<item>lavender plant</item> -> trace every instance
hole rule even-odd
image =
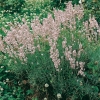
[[[54,15],[48,14],[48,17],[43,19],[42,23],[40,23],[40,21],[38,17],[35,19],[30,23],[31,27],[31,31],[27,24],[27,22],[23,19],[24,24],[20,24],[20,23],[14,27],[10,27],[10,31],[3,29],[6,33],[7,33],[5,37],[0,36],[0,51],[8,55],[10,55],[9,56],[11,60],[8,64],[11,69],[12,70],[18,75],[22,75],[24,74],[27,79],[32,87],[34,91],[34,93],[33,97],[38,96],[36,97],[40,100],[45,99],[52,100],[75,100],[79,99],[80,100],[84,99],[93,100],[98,100],[99,98],[99,81],[94,80],[96,79],[94,78],[99,79],[99,71],[97,71],[98,68],[99,70],[99,66],[96,67],[97,69],[95,69],[94,65],[91,61],[95,61],[94,56],[91,57],[92,52],[95,55],[96,50],[99,53],[98,47],[99,49],[99,42],[100,28],[94,17],[92,19],[91,15],[88,21],[83,22],[84,10],[82,5],[77,5],[73,6],[71,2],[68,2],[65,11],[57,10],[54,9]],[[97,65],[98,65],[99,56],[98,58],[98,55],[96,59]],[[93,83],[91,80],[93,77]]]

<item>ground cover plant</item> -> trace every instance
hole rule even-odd
[[[23,95],[20,94],[24,91],[25,95],[28,95],[28,99],[31,100],[37,99],[38,100],[99,100],[100,98],[100,67],[99,69],[100,61],[99,63],[100,57],[99,58],[100,48],[100,28],[94,16],[89,15],[89,19],[85,19],[84,16],[84,7],[81,5],[75,5],[73,6],[71,2],[68,2],[64,11],[54,9],[53,14],[48,14],[47,18],[43,18],[41,21],[38,16],[34,19],[29,22],[25,19],[22,20],[22,23],[13,24],[13,23],[7,24],[10,28],[10,30],[5,29],[7,28],[2,27],[2,30],[6,33],[5,36],[0,35],[0,49],[1,53],[5,55],[6,59],[10,59],[4,64],[8,63],[5,66],[11,70],[16,76],[17,74],[18,79],[21,78],[21,82],[25,85],[28,84],[31,89],[33,90],[20,88],[21,93],[19,93],[19,100],[22,100]],[[2,64],[1,66],[1,74],[2,72]],[[14,100],[13,96],[10,99]],[[27,98],[23,98],[23,100],[25,99]],[[6,95],[1,95],[4,96]]]
[[[8,66],[9,66],[10,60],[8,59],[7,58],[4,54],[0,53],[0,100],[29,100],[29,95],[33,94],[32,93],[31,88],[30,90],[30,85],[27,83],[26,83],[24,74],[23,76],[20,76],[20,78],[11,70],[10,69]]]

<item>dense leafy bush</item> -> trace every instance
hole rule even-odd
[[[51,6],[56,7],[65,8],[66,4],[65,3],[69,2],[67,1],[72,1],[73,4],[78,4],[79,2],[79,0],[51,0]]]
[[[10,12],[14,13],[15,12],[19,12],[21,9],[25,2],[25,0],[0,0],[0,8],[1,8],[6,12]]]
[[[86,10],[90,10],[91,12],[90,13],[95,16],[95,17],[99,24],[100,24],[100,1],[98,0],[88,0],[84,2],[84,7]]]

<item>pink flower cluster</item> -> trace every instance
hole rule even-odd
[[[74,8],[71,1],[69,1],[66,6],[67,6],[65,10],[65,11],[58,10],[54,10],[55,21],[59,26],[61,23],[66,26],[72,30],[76,28],[76,17],[80,20],[82,17],[83,19],[84,11],[83,13],[84,10],[82,5],[75,5]]]
[[[19,26],[15,27],[11,27],[10,31],[7,32],[7,35],[3,38],[4,46],[3,44],[4,47],[3,52],[7,53],[12,57],[17,57],[22,60],[26,61],[28,59],[25,57],[27,53],[34,53],[35,52],[34,41],[33,35],[31,34],[27,25],[27,24],[20,25],[19,23]],[[2,42],[1,40],[0,42]]]
[[[64,50],[64,55],[67,61],[69,61],[70,67],[73,69],[80,69],[78,71],[78,75],[80,75],[85,76],[84,72],[85,68],[84,69],[85,62],[79,61],[78,62],[77,58],[80,58],[81,54],[83,51],[82,45],[83,44],[79,43],[79,49],[77,50],[73,50],[72,47],[74,46],[67,46],[67,41],[66,38],[63,42],[62,40],[62,48],[64,48],[65,52]]]
[[[84,28],[86,35],[86,36],[90,42],[93,40],[97,41],[98,37],[99,35],[100,37],[100,26],[99,26],[97,21],[96,21],[94,16],[92,17],[91,18],[91,14],[89,17],[89,21],[84,22]]]
[[[49,40],[50,50],[50,57],[54,63],[55,68],[58,69],[59,69],[60,62],[59,53],[59,52],[56,46],[57,44],[57,42],[55,41]]]

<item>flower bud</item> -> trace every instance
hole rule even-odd
[[[1,66],[1,68],[4,68],[4,66]]]
[[[86,2],[84,1],[86,0],[82,0],[82,3]]]
[[[77,53],[76,55],[76,50],[73,50],[73,56],[76,57]]]
[[[79,47],[79,49],[82,49],[82,44],[80,42]]]
[[[59,99],[61,98],[61,94],[59,92],[57,95],[58,100]]]
[[[44,99],[45,100],[47,100],[46,96]]]
[[[83,3],[81,2],[83,1],[79,0],[79,4]]]
[[[7,77],[6,82],[9,82],[9,79]]]
[[[5,89],[1,88],[0,89],[2,91]]]
[[[49,84],[46,83],[45,86],[46,88],[49,87]]]

